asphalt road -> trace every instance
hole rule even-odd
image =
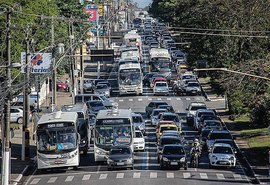
[[[23,183],[28,185],[37,184],[85,184],[106,185],[119,184],[117,185],[136,184],[158,185],[166,183],[169,184],[188,184],[192,185],[203,184],[207,185],[214,184],[225,184],[229,183],[240,184],[248,184],[248,180],[239,164],[233,169],[220,168],[214,169],[209,169],[207,154],[204,152],[198,168],[188,168],[188,170],[160,170],[159,165],[157,162],[157,155],[155,130],[150,123],[146,123],[146,134],[145,138],[146,142],[146,148],[144,152],[135,152],[135,170],[121,170],[107,171],[107,168],[105,164],[97,165],[94,161],[93,149],[90,149],[87,156],[81,156],[81,162],[79,170],[56,171],[40,172],[35,170],[33,174],[25,179]],[[181,97],[167,96],[130,96],[126,97],[118,97],[110,98],[119,103],[119,108],[126,108],[131,107],[134,112],[141,112],[145,118],[145,107],[151,100],[164,100],[171,104],[177,112],[184,112],[189,103],[193,101],[204,101],[204,98],[200,96],[194,96],[190,97],[186,96]],[[197,136],[197,132],[192,128],[184,123],[183,126],[183,135],[187,140],[191,141]],[[223,102],[215,101],[217,102],[206,102],[208,106],[213,108],[217,106],[221,106]],[[187,152],[189,151],[190,147],[187,147]]]

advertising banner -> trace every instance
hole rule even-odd
[[[31,59],[32,59],[29,63],[29,65],[30,73],[34,73],[38,74],[43,73],[49,73],[51,72],[52,60],[52,53],[34,53],[36,54],[31,54]],[[22,65],[21,69],[21,73],[25,73],[26,61],[26,54],[25,52],[21,52],[21,65]]]

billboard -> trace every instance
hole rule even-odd
[[[34,53],[36,54],[31,54],[31,60],[29,64],[30,64],[30,73],[34,73],[38,74],[43,73],[49,73],[51,72],[52,60],[52,53]],[[26,54],[25,52],[21,52],[21,66],[22,64],[21,71],[23,73],[25,73],[26,61]]]

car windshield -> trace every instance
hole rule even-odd
[[[207,116],[205,115],[210,115],[214,116],[214,113],[212,112],[199,112],[198,115],[198,117]]]
[[[228,133],[211,133],[209,139],[213,140],[218,139],[231,139],[231,135]]]
[[[170,121],[179,122],[178,116],[174,115],[163,115],[162,120]]]
[[[156,85],[156,87],[167,87],[167,83],[161,83],[157,82]]]
[[[209,129],[205,129],[207,130],[202,130],[201,136],[203,137],[207,137],[209,134],[211,130]]]
[[[142,138],[143,136],[141,132],[135,132],[135,137],[138,138]]]
[[[161,146],[171,144],[181,144],[181,143],[180,139],[174,138],[161,138],[160,144]]]
[[[189,82],[187,86],[190,87],[199,87],[199,84],[197,83]]]
[[[133,116],[132,118],[133,122],[137,123],[141,123],[142,121],[142,117],[140,116]]]
[[[213,153],[229,154],[233,154],[232,149],[229,147],[214,147]]]
[[[206,106],[192,106],[190,110],[194,111],[200,109],[207,109]]]
[[[96,89],[108,89],[108,86],[105,84],[100,84],[96,86]]]
[[[184,149],[181,147],[176,147],[178,146],[173,147],[169,146],[171,147],[168,146],[164,148],[163,153],[163,154],[170,155],[184,155],[185,153]]]
[[[112,149],[110,152],[111,155],[117,155],[130,154],[131,153],[130,149],[126,148],[115,148],[117,149]]]
[[[205,126],[211,127],[220,126],[221,126],[220,122],[211,122],[207,121],[206,123],[205,121]]]

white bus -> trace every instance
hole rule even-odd
[[[36,131],[37,159],[38,169],[46,169],[64,167],[69,167],[78,168],[80,159],[79,148],[79,135],[77,131],[78,117],[77,112],[65,112],[59,111],[43,115],[38,122]]]
[[[95,162],[106,161],[105,156],[107,156],[110,150],[112,145],[126,145],[130,146],[133,151],[133,130],[134,132],[132,121],[132,111],[128,109],[119,109],[115,107],[113,109],[101,110],[98,112],[94,129],[94,154]]]
[[[138,63],[127,63],[119,66],[118,72],[118,76],[119,94],[122,95],[127,94],[131,94],[142,95],[143,91],[143,85],[142,80],[143,76],[142,74],[141,65]]]
[[[126,34],[124,36],[123,42],[124,42],[123,44],[127,46],[134,46],[138,48],[138,50],[140,58],[141,60],[142,52],[142,44],[141,37],[137,32],[136,34],[136,30],[132,30],[130,31]]]
[[[153,48],[151,49],[150,50],[150,59],[149,64],[150,68],[150,72],[157,72],[161,74],[164,74],[169,80],[171,76],[171,72],[172,64],[171,57],[168,50],[163,48]]]

